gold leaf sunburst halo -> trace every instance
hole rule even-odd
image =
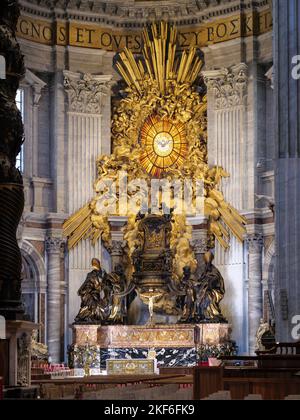
[[[141,147],[143,150],[140,159],[141,164],[147,172],[154,177],[158,178],[171,167],[175,165],[181,166],[187,158],[188,146],[187,148],[186,129],[185,124],[181,123],[176,123],[169,118],[165,117],[163,119],[156,114],[148,116],[141,129],[140,138]]]
[[[229,248],[230,231],[242,242],[244,237],[246,220],[225,200],[218,186],[223,178],[230,176],[220,167],[209,168],[207,156],[207,109],[206,96],[200,94],[195,83],[199,77],[203,63],[196,48],[192,46],[188,51],[179,51],[177,44],[177,30],[173,25],[161,22],[143,30],[143,48],[141,57],[135,57],[129,49],[125,49],[119,56],[116,66],[127,85],[125,98],[120,101],[118,106],[114,111],[112,122],[112,140],[113,152],[111,156],[102,155],[97,160],[98,178],[94,184],[95,198],[67,220],[64,225],[64,235],[68,238],[69,248],[73,248],[82,239],[91,238],[94,244],[100,237],[108,248],[110,243],[110,229],[107,215],[103,215],[98,209],[97,204],[103,197],[97,185],[105,178],[117,180],[119,171],[127,171],[128,182],[137,179],[143,179],[150,185],[152,177],[165,177],[170,180],[200,179],[204,182],[205,198],[204,211],[209,220],[209,233],[214,236],[225,249]],[[178,251],[181,245],[184,250],[180,225],[184,224],[181,217],[175,224],[174,232],[178,233],[178,238],[173,240],[173,249]],[[127,230],[128,249],[134,249],[135,236]],[[186,265],[195,265],[192,253],[186,253],[188,260]],[[192,234],[188,228],[183,234],[187,241]],[[128,193],[129,198],[134,193]]]

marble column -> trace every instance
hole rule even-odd
[[[49,350],[49,354],[53,362],[61,362],[61,321],[62,317],[61,310],[61,292],[60,267],[61,253],[63,242],[61,238],[53,237],[48,237],[46,240],[47,264],[47,338],[47,342]]]
[[[197,278],[200,278],[202,273],[203,273],[205,267],[204,258],[203,259],[204,254],[208,251],[208,248],[207,243],[208,245],[207,235],[203,236],[204,237],[200,237],[191,241],[191,244],[198,264],[197,267]]]
[[[68,156],[67,167],[68,179],[67,188],[68,192],[67,203],[68,211],[70,215],[78,210],[92,199],[94,195],[93,185],[97,176],[96,160],[101,154],[110,152],[107,148],[111,138],[103,138],[102,133],[104,125],[110,124],[110,114],[102,116],[102,111],[110,101],[110,75],[93,75],[64,71],[64,87],[68,102],[68,119],[67,130]],[[80,301],[77,295],[77,291],[91,269],[91,261],[93,257],[102,258],[101,240],[93,247],[90,240],[82,240],[76,247],[69,252],[69,278],[73,280],[69,288],[69,323],[73,322],[80,305]],[[105,117],[105,124],[102,123]]]
[[[119,241],[113,240],[109,251],[111,256],[111,267],[113,271],[115,270],[117,265],[120,264],[122,264],[122,257],[124,252],[123,249],[123,241]]]
[[[275,276],[276,288],[276,324],[277,340],[282,341],[300,340],[300,337],[293,337],[291,333],[294,326],[292,322],[294,317],[300,314],[300,205],[300,127],[299,123],[300,105],[300,74],[295,65],[300,62],[296,59],[300,54],[300,9],[298,0],[273,0],[274,30],[274,75],[275,113],[275,145],[276,149],[275,164],[275,216],[276,248],[276,272]]]
[[[248,235],[247,241],[249,253],[248,256],[249,260],[248,265],[249,270],[248,283],[248,320],[249,354],[255,354],[255,337],[263,315],[263,306],[262,283],[262,262],[263,240],[263,236],[258,234]]]
[[[221,187],[226,200],[239,210],[244,209],[244,202],[245,186],[249,184],[247,176],[247,169],[249,165],[247,155],[247,125],[245,120],[247,112],[248,72],[247,64],[241,63],[227,68],[208,70],[203,72],[205,82],[207,86],[208,104],[208,152],[209,164],[221,166],[230,174],[230,178],[223,180]],[[221,272],[225,280],[226,293],[222,304],[224,314],[233,326],[233,337],[236,341],[241,352],[246,351],[245,318],[245,305],[246,301],[245,286],[245,261],[243,245],[232,236],[229,251],[225,252],[220,245],[216,242],[215,257],[215,264]]]

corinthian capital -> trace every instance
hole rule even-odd
[[[216,109],[223,109],[244,104],[247,87],[248,78],[247,73],[247,65],[243,63],[230,68],[226,68],[218,70],[210,70],[203,72],[205,82],[209,90],[211,90],[215,97],[215,105]]]
[[[192,240],[191,244],[193,248],[195,254],[205,254],[208,250],[208,239],[205,237],[201,238],[200,238]]]
[[[262,251],[264,243],[263,236],[264,235],[258,234],[252,234],[247,237],[246,241],[249,247],[249,252],[252,253],[259,253]]]
[[[112,76],[108,75],[96,75],[68,72],[70,71],[64,71],[64,86],[68,96],[69,108],[71,112],[101,114],[103,96],[109,95],[110,90],[111,80]]]
[[[123,241],[121,241],[113,240],[108,248],[109,251],[111,255],[118,256],[122,256],[124,252],[123,243]]]
[[[65,242],[62,238],[56,237],[47,237],[45,242],[46,246],[46,251],[49,253],[60,253],[62,250],[63,252]]]

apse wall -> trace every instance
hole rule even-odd
[[[269,1],[258,1],[254,11],[252,2],[228,1],[203,6],[203,2],[170,2],[162,7],[134,2],[116,2],[115,7],[100,8],[101,2],[95,2],[94,10],[88,10],[84,1],[79,9],[71,1],[66,11],[59,1],[50,10],[43,1],[38,3],[21,0],[24,34],[19,26],[18,36],[28,72],[23,84],[25,96],[25,125],[26,141],[24,147],[26,206],[23,222],[22,238],[40,250],[46,266],[47,285],[43,319],[47,324],[46,341],[51,342],[50,351],[55,358],[66,357],[66,348],[70,341],[70,326],[79,308],[77,291],[90,268],[90,259],[95,256],[101,257],[107,270],[112,263],[100,243],[94,248],[86,240],[69,253],[62,235],[62,222],[73,212],[85,203],[92,195],[96,170],[95,159],[101,153],[111,153],[110,125],[111,117],[111,99],[119,76],[112,67],[118,43],[111,47],[107,41],[101,50],[98,44],[87,44],[89,31],[84,32],[84,46],[80,47],[81,32],[74,32],[73,26],[80,23],[90,30],[101,28],[102,33],[109,32],[111,37],[125,33],[125,39],[140,32],[144,22],[163,18],[175,21],[182,30],[181,41],[184,45],[199,37],[205,61],[204,77],[208,90],[208,148],[210,164],[223,166],[231,175],[230,180],[224,180],[222,188],[226,199],[248,218],[247,237],[243,245],[232,239],[230,251],[226,253],[217,246],[215,263],[224,276],[227,292],[222,307],[233,328],[233,336],[242,352],[253,351],[253,341],[248,341],[248,331],[253,337],[263,312],[263,292],[268,289],[267,279],[263,277],[264,257],[274,239],[274,223],[273,216],[266,203],[257,201],[257,195],[272,194],[274,180],[270,128],[270,119],[273,93],[270,79],[265,75],[272,65],[272,34],[269,19]],[[99,88],[100,107],[83,109],[69,93],[66,83],[67,78],[75,89],[81,81],[88,87],[96,84]],[[242,35],[242,30],[235,35],[234,28],[243,12],[252,17],[260,12],[261,30]],[[70,40],[46,36],[55,23],[69,31]],[[251,25],[248,16],[245,22]]]

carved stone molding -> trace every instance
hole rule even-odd
[[[26,220],[27,222],[28,215],[27,215],[23,213],[23,214],[20,221],[18,226],[16,235],[18,243],[22,240],[24,229],[26,225]]]
[[[252,234],[254,235],[249,235],[246,240],[247,243],[249,248],[249,253],[252,254],[257,253],[261,253],[264,245],[264,240],[263,235],[259,234]]]
[[[107,1],[93,0],[20,0],[21,8],[23,12],[50,18],[54,15],[58,18],[65,18],[86,21],[98,21],[107,24],[117,24],[121,27],[142,27],[147,20],[178,20],[179,25],[184,25],[197,22],[201,22],[213,17],[217,17],[231,14],[233,9],[236,11],[241,10],[250,10],[253,6],[253,0],[243,0],[232,5],[233,0],[164,0],[160,1],[114,0]],[[256,8],[260,7],[264,7],[270,3],[270,0],[256,0]]]
[[[18,367],[17,372],[17,384],[20,386],[29,386],[30,380],[30,351],[31,335],[29,334],[23,333],[21,337],[17,341],[17,363]]]
[[[208,242],[207,238],[200,238],[192,241],[191,244],[195,254],[205,254],[208,250]]]
[[[246,64],[242,63],[228,69],[226,68],[219,70],[210,70],[203,72],[205,82],[209,90],[213,92],[215,99],[215,109],[225,109],[237,106],[244,105],[247,92],[247,85],[248,81],[247,70],[248,68]]]
[[[59,253],[63,251],[64,251],[65,243],[64,239],[57,237],[47,237],[45,242],[46,246],[46,251],[49,253]]]
[[[33,94],[33,104],[34,106],[38,106],[41,98],[43,89],[45,88],[47,84],[33,73],[30,70],[26,69],[25,77],[24,78],[21,83],[21,87],[25,87],[28,86],[32,88]]]
[[[109,247],[109,253],[113,256],[122,256],[124,251],[123,246],[124,246],[123,241],[119,241],[113,240],[110,246]]]
[[[270,84],[270,86],[273,90],[274,89],[274,85],[275,71],[274,65],[272,65],[272,67],[266,72],[265,77],[269,80]]]
[[[90,74],[74,73],[68,71],[64,71],[64,86],[68,96],[69,107],[69,111],[73,112],[84,113],[101,114],[103,97],[109,94],[112,76],[102,75],[94,76]]]

